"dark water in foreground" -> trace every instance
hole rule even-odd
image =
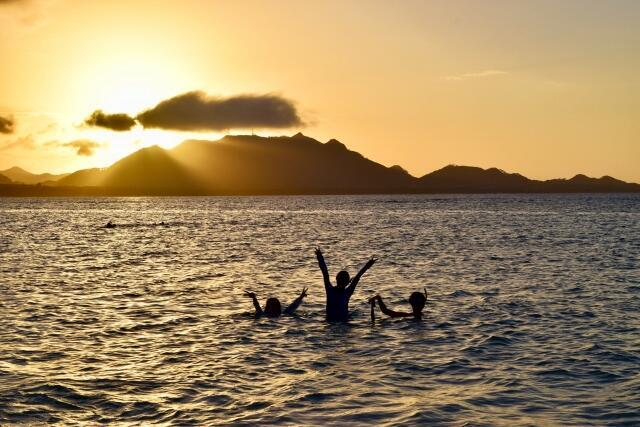
[[[232,424],[529,425],[639,425],[640,417],[640,196],[634,195],[458,196],[56,199],[0,199],[0,424],[57,422],[61,424]],[[353,272],[373,253],[381,259],[361,282],[352,301],[353,321],[348,325],[333,325],[323,322],[324,293],[312,250],[317,243],[324,248],[332,276],[343,266]],[[425,286],[431,291],[427,318],[421,322],[383,320],[371,325],[366,298],[380,291],[392,308],[403,308],[410,292]],[[252,288],[262,301],[275,294],[287,304],[306,284],[311,293],[296,317],[255,320],[241,290]],[[97,228],[111,219],[121,226],[112,230]]]

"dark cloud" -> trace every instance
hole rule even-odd
[[[136,123],[134,119],[128,115],[120,113],[118,114],[107,114],[100,110],[96,110],[83,122],[89,126],[107,128],[116,131],[127,131],[134,127]]]
[[[14,122],[13,118],[0,116],[0,133],[5,134],[9,134],[13,133],[14,129],[15,122]]]
[[[238,129],[261,128],[286,128],[304,125],[295,107],[291,101],[276,95],[242,95],[226,98],[210,97],[200,91],[196,91],[183,94],[161,102],[153,108],[140,113],[136,118],[145,128],[157,128],[169,130],[196,131],[220,131],[233,128]]]
[[[61,146],[72,148],[76,150],[76,154],[80,156],[89,156],[93,155],[94,151],[102,145],[98,143],[90,140],[75,140],[65,143],[58,144]]]

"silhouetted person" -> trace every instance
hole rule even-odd
[[[105,226],[105,228],[115,228],[116,226],[117,225],[110,220]]]
[[[425,288],[424,293],[414,292],[409,296],[409,302],[412,308],[412,312],[397,312],[386,307],[380,295],[375,296],[369,300],[371,305],[371,320],[374,321],[375,317],[374,309],[377,300],[380,309],[383,313],[393,318],[406,317],[412,317],[417,320],[422,320],[422,312],[425,306],[427,298],[427,292]]]
[[[267,299],[264,311],[261,307],[254,292],[245,291],[245,295],[251,298],[257,315],[265,315],[269,317],[279,317],[282,313],[281,304],[278,298],[272,297]],[[293,314],[307,295],[307,288],[305,287],[298,298],[297,298],[284,310],[284,314]]]
[[[377,260],[373,257],[369,259],[363,268],[358,272],[356,276],[351,280],[348,271],[341,271],[337,274],[335,287],[331,284],[327,267],[321,250],[318,247],[315,251],[320,269],[321,269],[323,276],[326,294],[326,319],[329,321],[347,321],[349,317],[349,307],[348,309],[349,300],[353,293],[361,277]]]

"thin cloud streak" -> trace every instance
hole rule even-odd
[[[498,76],[504,75],[508,75],[510,72],[499,70],[483,70],[485,71],[471,73],[467,73],[455,75],[446,76],[442,79],[450,81],[458,81],[470,79],[483,78]]]
[[[26,136],[17,138],[17,139],[0,144],[0,151],[7,151],[20,148],[30,150],[36,149],[36,144],[34,139],[32,135],[28,135]]]
[[[45,142],[43,145],[46,147],[60,147],[71,148],[75,150],[78,156],[91,156],[94,154],[95,150],[103,146],[103,144],[90,140],[84,139],[80,139],[67,142],[63,142],[56,140]]]

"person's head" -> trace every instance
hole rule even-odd
[[[337,274],[336,279],[336,283],[338,288],[343,289],[349,284],[350,280],[350,276],[348,272],[344,270],[342,270]]]
[[[281,306],[280,302],[277,298],[273,297],[267,299],[265,307],[264,312],[267,316],[274,317],[280,316],[281,314]]]
[[[426,303],[426,297],[424,293],[418,292],[414,292],[409,296],[409,301],[412,307],[413,313],[416,318],[420,318],[422,316],[422,312]]]

